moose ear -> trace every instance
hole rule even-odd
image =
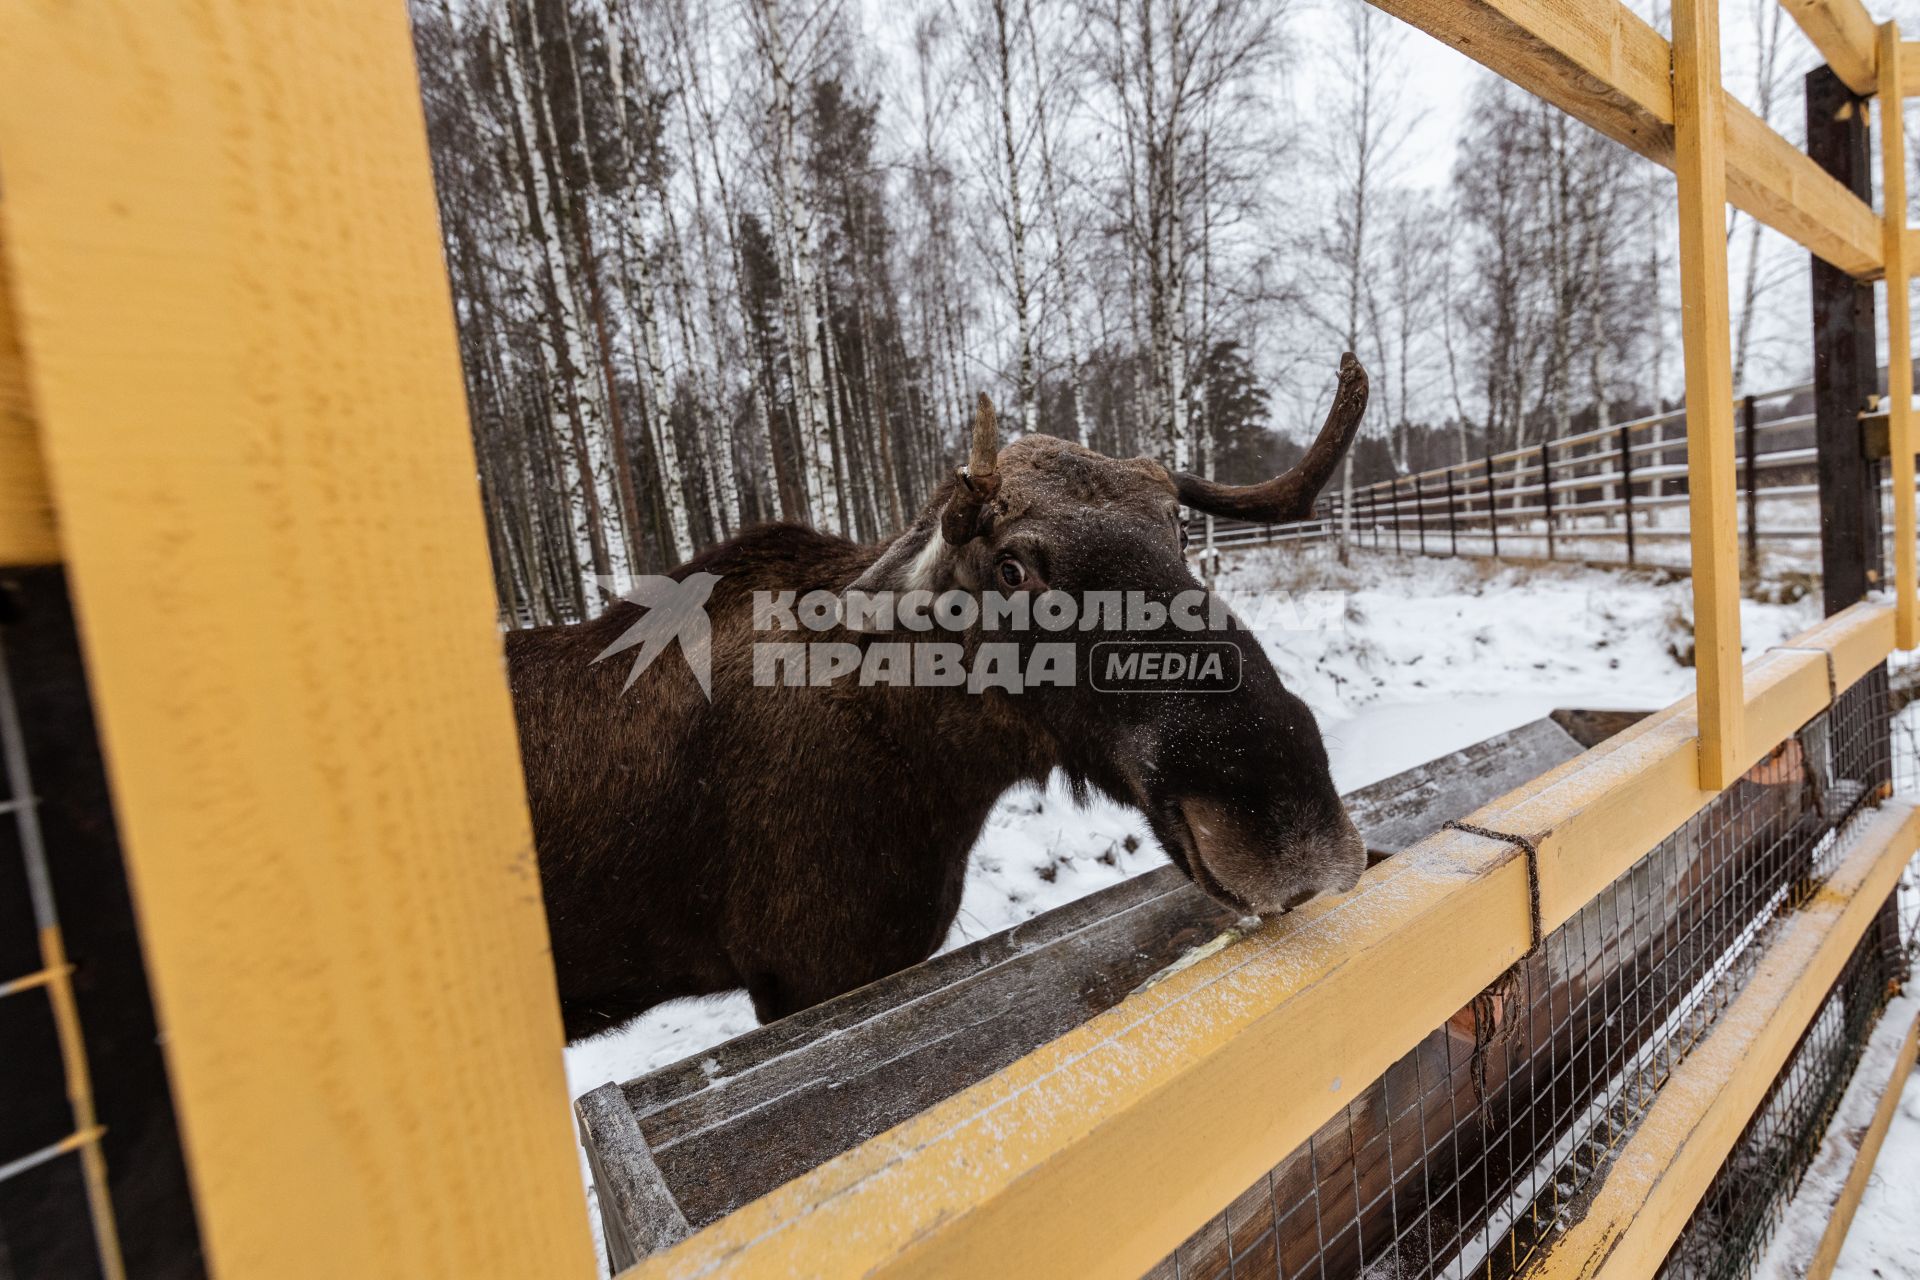
[[[849,590],[868,593],[889,592],[899,595],[922,589],[938,593],[954,585],[958,548],[950,544],[943,535],[941,518],[946,504],[935,504],[914,525],[889,545],[878,560],[852,584]]]
[[[999,491],[997,423],[992,401],[982,392],[977,399],[968,463],[943,485],[912,527],[889,545],[878,560],[849,587],[850,592],[902,594],[922,590],[938,593],[956,585],[960,563],[959,550],[987,531],[991,524],[990,503]]]

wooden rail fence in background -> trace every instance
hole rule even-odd
[[[1353,491],[1351,537],[1359,548],[1408,554],[1485,556],[1687,567],[1689,487],[1685,462],[1687,427],[1685,410],[1673,410],[1359,487]],[[1754,576],[1761,567],[1818,569],[1820,532],[1812,387],[1809,383],[1744,396],[1733,405],[1737,448],[1738,534],[1743,572]],[[1341,537],[1341,495],[1323,496],[1311,520],[1279,525],[1216,518],[1212,539],[1221,551],[1276,544],[1327,542]],[[1863,419],[1863,431],[1881,456],[1888,451],[1885,413]],[[1891,480],[1881,477],[1882,502],[1891,510]],[[1767,555],[1763,543],[1780,548]]]

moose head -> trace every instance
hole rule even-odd
[[[854,586],[855,591],[1057,593],[1071,600],[1140,601],[1141,608],[1082,613],[1075,641],[1080,667],[1071,685],[1031,687],[1020,704],[1034,729],[1057,747],[1059,765],[1077,787],[1091,786],[1142,811],[1169,856],[1209,894],[1249,912],[1281,912],[1316,895],[1350,889],[1365,866],[1365,847],[1337,795],[1316,721],[1304,703],[1284,688],[1258,642],[1216,608],[1164,647],[1183,658],[1228,649],[1222,670],[1239,677],[1233,688],[1176,683],[1160,688],[1102,685],[1100,663],[1119,661],[1125,644],[1155,653],[1177,601],[1202,594],[1184,554],[1187,538],[1181,509],[1271,523],[1304,519],[1356,434],[1367,400],[1367,375],[1353,354],[1343,355],[1334,400],[1322,430],[1298,465],[1262,483],[1232,486],[1168,468],[1146,458],[1114,459],[1053,437],[1033,434],[1000,448],[992,402],[979,397],[968,461]],[[1055,638],[1029,623],[1023,635],[1026,647]],[[1163,620],[1158,637],[1138,630],[1143,612]]]

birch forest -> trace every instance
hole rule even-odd
[[[1670,176],[1487,74],[1472,79],[1441,180],[1414,181],[1432,137],[1408,88],[1422,63],[1404,26],[1355,0],[758,0],[413,0],[410,4],[502,617],[523,626],[597,613],[601,584],[665,570],[755,521],[792,520],[867,542],[896,532],[960,460],[973,395],[994,395],[1006,434],[1039,431],[1244,482],[1291,462],[1324,405],[1339,352],[1353,349],[1373,372],[1374,394],[1346,483],[1368,482],[1655,410],[1680,386]],[[1764,302],[1804,298],[1805,260],[1734,216],[1736,380],[1804,364],[1804,316],[1769,331]],[[1755,0],[1756,23],[1740,95],[1795,137],[1801,96],[1782,54],[1777,5]]]

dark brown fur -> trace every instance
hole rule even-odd
[[[677,570],[720,574],[707,608],[713,629],[713,702],[709,706],[676,648],[664,654],[623,694],[629,664],[620,657],[588,663],[634,619],[630,604],[581,626],[528,631],[508,636],[508,653],[557,967],[570,1039],[612,1027],[666,999],[747,987],[763,1021],[792,1012],[922,959],[937,946],[957,910],[968,851],[996,798],[1015,782],[1046,777],[1051,754],[989,698],[950,689],[752,686],[751,590],[846,586],[871,564],[877,552],[800,527],[774,524],[750,531]]]

